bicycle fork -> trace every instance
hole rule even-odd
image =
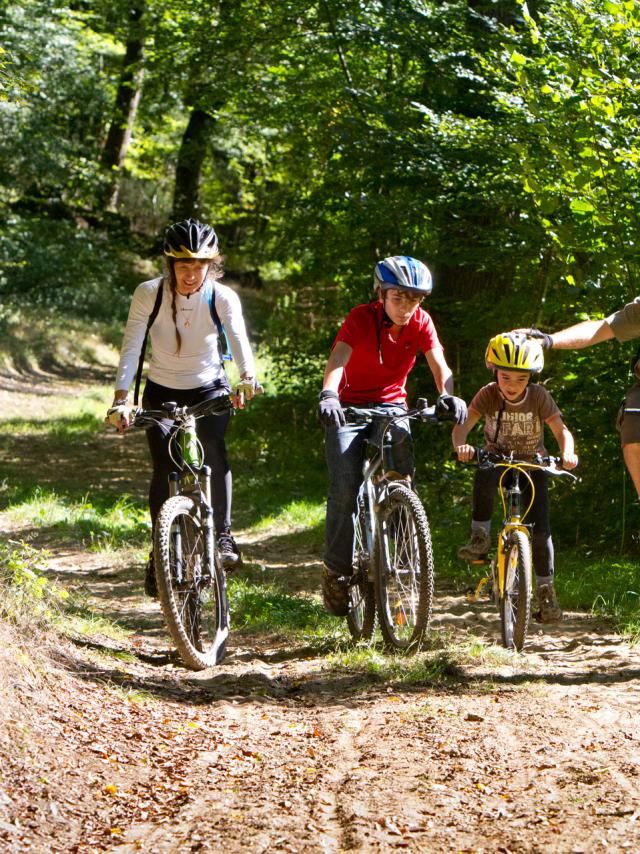
[[[492,568],[494,575],[493,581],[494,587],[498,594],[499,598],[504,598],[507,588],[507,576],[506,557],[509,550],[511,535],[514,531],[519,531],[525,534],[528,543],[530,539],[530,533],[528,527],[521,522],[519,516],[513,516],[504,525],[499,534],[498,541],[497,557]]]
[[[204,465],[199,473],[183,475],[176,471],[169,473],[169,490],[172,497],[187,491],[183,487],[199,492],[198,501],[200,518],[204,534],[204,574],[200,570],[198,578],[190,579],[198,583],[204,580],[209,585],[215,576],[215,544],[213,510],[211,502],[210,467]],[[178,521],[172,525],[171,535],[174,545],[176,580],[177,584],[181,584],[187,581],[183,562],[182,535]]]

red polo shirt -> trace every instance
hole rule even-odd
[[[353,351],[345,369],[339,392],[341,402],[345,404],[361,405],[369,403],[390,403],[406,401],[406,382],[408,374],[414,365],[419,351],[425,352],[437,348],[442,349],[432,319],[420,306],[407,325],[401,328],[398,338],[393,338],[390,333],[390,326],[384,323],[383,305],[379,302],[358,306],[351,310],[340,328],[333,345],[341,341],[349,345]]]

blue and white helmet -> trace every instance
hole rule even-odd
[[[380,287],[383,292],[390,288],[399,288],[416,292],[424,296],[429,295],[432,290],[432,279],[430,271],[425,264],[414,258],[407,256],[391,256],[377,263],[374,270],[374,287]]]

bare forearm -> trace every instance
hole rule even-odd
[[[611,339],[615,336],[605,319],[600,320],[588,320],[551,334],[554,349],[582,349]]]
[[[443,351],[439,349],[435,349],[426,352],[425,355],[433,376],[437,389],[440,394],[444,393],[453,394],[454,390],[454,384],[453,375],[445,359]]]
[[[323,391],[332,391],[337,393],[344,373],[344,369],[349,361],[352,352],[352,348],[342,342],[338,342],[330,355],[325,370],[323,381]]]
[[[452,443],[455,448],[466,443],[469,430],[465,424],[461,425],[455,425],[452,431]]]
[[[556,437],[561,455],[574,454],[575,452],[575,445],[573,436],[569,430],[564,426]]]

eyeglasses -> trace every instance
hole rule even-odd
[[[405,302],[413,305],[417,305],[422,302],[422,297],[411,292],[407,291],[393,289],[389,289],[385,292],[392,302],[397,303]]]

